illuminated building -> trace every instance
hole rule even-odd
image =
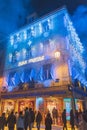
[[[23,110],[26,106],[30,107],[30,106],[34,108],[35,109],[40,109],[44,114],[48,108],[52,113],[52,111],[53,107],[57,107],[57,108],[60,114],[65,106],[66,109],[68,103],[67,113],[68,112],[69,112],[71,108],[71,92],[68,91],[68,87],[69,83],[71,85],[75,80],[76,79],[86,86],[85,71],[86,66],[84,61],[83,56],[84,49],[80,40],[77,34],[69,17],[67,10],[63,8],[50,14],[40,19],[35,22],[30,24],[24,28],[9,36],[8,40],[6,56],[6,59],[4,71],[4,79],[2,88],[1,99],[1,103],[3,104],[1,109],[5,111],[9,110],[13,108],[15,109],[15,111]],[[82,105],[80,100],[76,98],[76,102],[78,102],[79,106],[77,105],[76,108],[79,109],[82,109]]]

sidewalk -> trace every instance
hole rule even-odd
[[[60,127],[56,126],[52,126],[52,130],[62,130],[62,127],[58,126]],[[45,126],[41,126],[40,130],[45,130]],[[33,128],[31,129],[33,130],[37,130],[37,128],[35,127]],[[5,127],[5,130],[8,130],[8,127]],[[16,128],[14,129],[16,130]]]
[[[52,126],[52,130],[62,130],[62,127],[58,126]],[[41,126],[40,130],[45,130],[45,126]],[[32,130],[37,130],[37,128],[33,128]]]
[[[52,126],[52,130],[63,130],[62,126]],[[41,126],[40,130],[45,130],[45,126],[43,126],[45,125]],[[31,129],[33,130],[37,130],[37,128],[35,127],[33,128]],[[71,130],[71,128],[69,126],[67,130]],[[5,130],[8,130],[7,126],[6,128],[5,126]],[[75,128],[75,130],[79,130],[77,129]],[[15,129],[16,129],[16,128],[15,127]]]
[[[52,130],[63,130],[62,126],[52,126]],[[41,126],[40,130],[45,130],[45,126]],[[70,126],[69,128],[68,126],[67,130],[71,130]],[[37,130],[37,128],[33,128],[32,130]],[[76,127],[75,130],[78,130]]]

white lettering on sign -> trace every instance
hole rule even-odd
[[[21,66],[29,63],[33,63],[41,61],[45,59],[44,56],[40,56],[42,57],[38,57],[27,60],[19,62],[18,65],[19,66]]]

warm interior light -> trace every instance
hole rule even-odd
[[[61,52],[57,51],[55,53],[55,58],[58,59],[59,59],[60,55],[60,53]]]

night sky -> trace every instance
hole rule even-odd
[[[80,5],[86,5],[87,1],[85,0],[32,0],[32,4],[35,9],[39,15],[41,15],[45,13],[47,13],[51,11],[61,7],[61,6],[66,5],[67,8],[70,14],[71,13],[72,14],[75,9]]]
[[[41,16],[54,10],[60,8],[64,5],[66,5],[67,8],[70,14],[73,15],[74,11],[76,10],[79,5],[86,5],[87,1],[87,0],[0,0],[0,39],[5,36],[6,36],[20,28],[25,25],[26,21],[26,18],[30,13],[34,11],[37,12],[38,16],[41,17]]]
[[[5,46],[6,45],[5,38],[7,38],[9,35],[10,34],[16,31],[22,27],[26,25],[26,17],[33,12],[36,12],[39,17],[40,17],[50,12],[59,8],[60,8],[65,5],[68,10],[69,13],[79,36],[82,42],[85,47],[85,48],[87,52],[87,46],[86,48],[87,40],[87,0],[0,0],[0,60],[2,57],[2,53],[3,49]]]

